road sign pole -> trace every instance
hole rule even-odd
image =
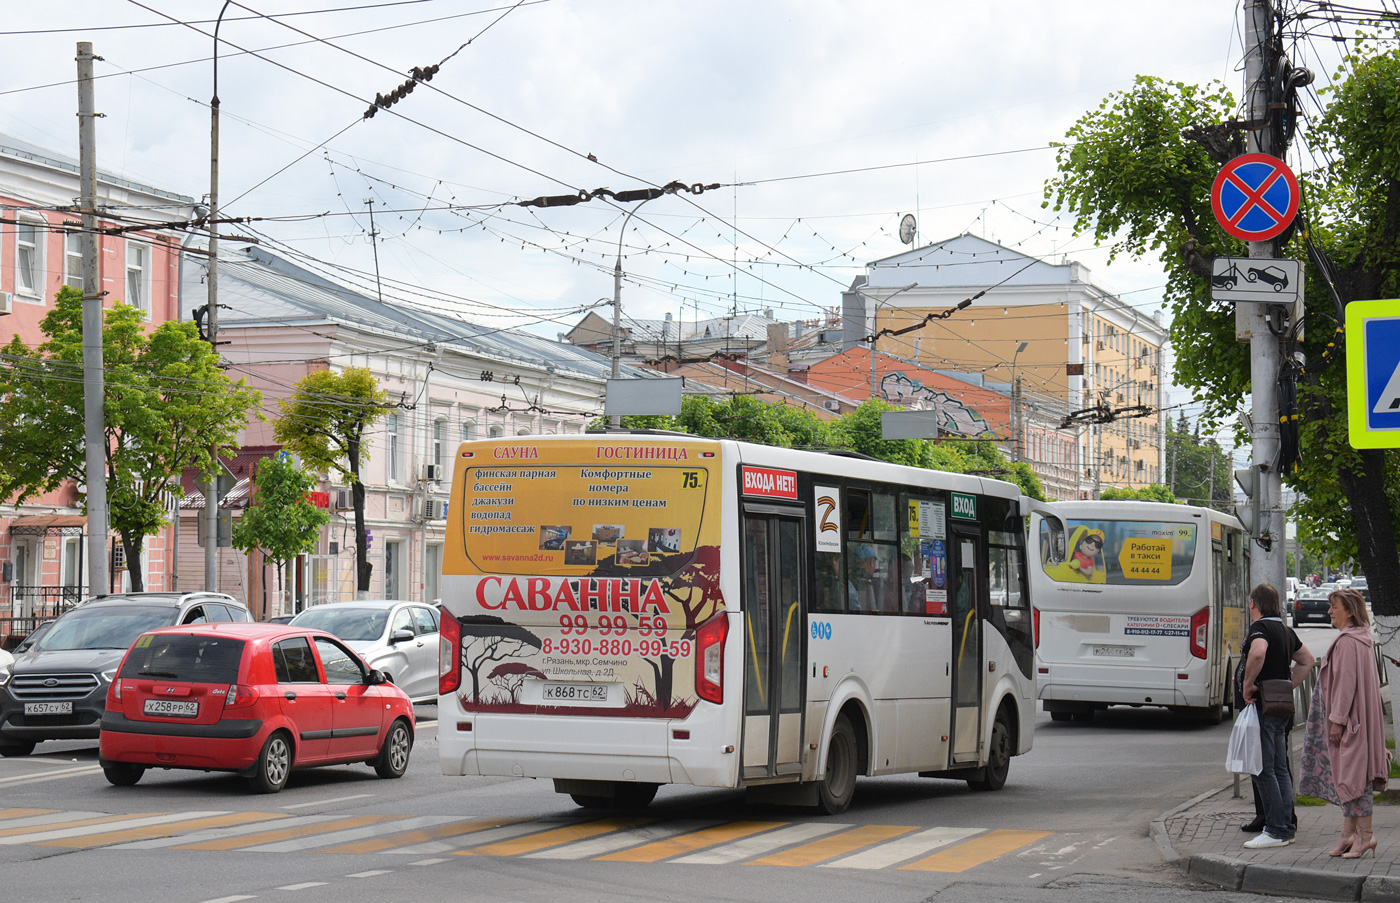
[[[1277,388],[1281,359],[1281,339],[1271,333],[1267,319],[1268,303],[1248,303],[1251,310],[1250,331],[1252,406],[1253,467],[1259,471],[1259,489],[1255,501],[1255,522],[1260,533],[1268,538],[1264,542],[1254,541],[1250,548],[1251,584],[1268,583],[1281,591],[1286,585],[1286,560],[1281,475],[1277,466],[1281,442]],[[1246,29],[1245,90],[1249,107],[1248,150],[1253,153],[1275,154],[1271,128],[1255,126],[1268,120],[1270,52],[1273,18],[1268,0],[1250,0],[1245,5]],[[1276,258],[1276,239],[1249,242],[1249,258]]]

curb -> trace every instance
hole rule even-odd
[[[1166,820],[1193,807],[1221,791],[1217,790],[1211,790],[1203,793],[1154,818],[1149,827],[1149,836],[1162,854],[1164,861],[1171,863],[1180,862],[1184,870],[1189,864],[1176,852],[1165,826]]]

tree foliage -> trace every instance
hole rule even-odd
[[[1214,438],[1201,438],[1199,420],[1193,428],[1183,411],[1176,422],[1168,421],[1166,435],[1167,468],[1171,479],[1171,495],[1189,504],[1228,510],[1234,498],[1233,470],[1230,458]]]
[[[199,337],[194,323],[164,322],[148,332],[142,311],[121,303],[104,310],[103,345],[107,491],[110,527],[121,537],[134,590],[144,590],[141,563],[145,540],[170,523],[165,494],[181,495],[180,474],[191,467],[210,474],[216,455],[233,451],[238,434],[262,396],[241,380],[230,380],[219,367],[217,353]],[[0,496],[16,503],[59,487],[66,480],[85,480],[83,352],[81,291],[64,286],[40,326],[46,339],[36,348],[27,347],[16,334],[3,350],[5,365],[0,371]]]
[[[293,393],[281,402],[281,415],[274,425],[274,437],[315,472],[332,472],[351,487],[356,541],[356,564],[357,592],[363,593],[369,590],[372,567],[368,560],[368,544],[364,516],[365,491],[360,476],[362,466],[370,460],[365,435],[387,410],[387,397],[368,368],[348,368],[341,371],[322,370],[311,373],[299,381]]]
[[[232,528],[232,546],[246,553],[259,548],[277,569],[279,593],[282,588],[282,565],[298,556],[314,551],[320,530],[330,519],[329,513],[311,502],[308,494],[315,488],[315,478],[298,467],[290,455],[284,452],[262,460],[258,465],[254,479],[255,490],[251,505]],[[266,573],[263,569],[264,599],[266,599]]]
[[[1100,496],[1102,500],[1147,501],[1177,504],[1178,500],[1167,486],[1160,484],[1155,484],[1139,488],[1119,487],[1111,487],[1102,491]]]

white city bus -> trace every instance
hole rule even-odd
[[[1005,782],[1011,757],[1031,749],[1035,704],[1030,613],[1025,577],[1023,500],[1014,484],[829,454],[662,433],[601,433],[580,437],[522,437],[463,443],[456,458],[442,579],[440,754],[444,774],[546,777],[583,807],[646,806],[662,783],[750,790],[750,795],[842,811],[850,802],[857,776],[917,772],[995,790]]]
[[[1160,706],[1218,723],[1225,707],[1233,707],[1233,669],[1247,624],[1247,535],[1235,517],[1204,508],[1134,501],[1067,501],[1053,504],[1063,521],[1033,513],[1030,532],[1036,560],[1029,569],[1034,602],[1038,696],[1054,721],[1087,720],[1108,705]]]

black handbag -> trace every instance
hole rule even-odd
[[[1295,713],[1293,686],[1291,680],[1285,679],[1272,679],[1260,682],[1260,712],[1265,715],[1286,716],[1291,716]]]

